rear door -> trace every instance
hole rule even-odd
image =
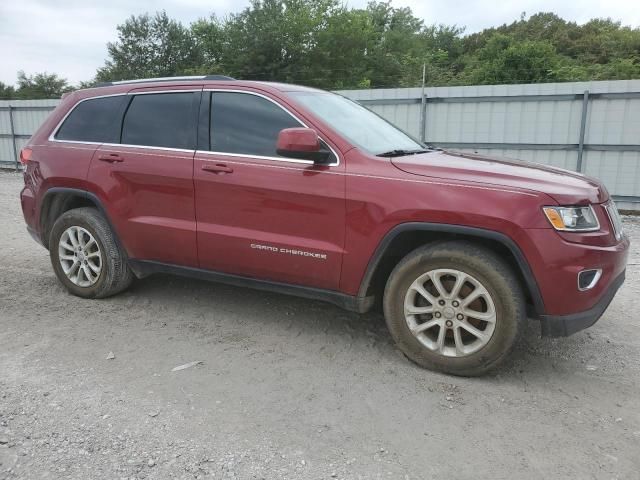
[[[283,158],[276,153],[276,143],[279,130],[306,125],[276,100],[260,93],[247,91],[204,91],[200,119],[199,146],[194,163],[194,177],[199,259],[201,268],[225,272],[262,279],[329,289],[338,289],[344,244],[345,214],[345,180],[339,158],[335,154],[331,165],[314,165],[311,161]]]
[[[193,161],[196,139],[197,116],[201,93],[201,86],[194,89],[169,88],[163,92],[140,89],[129,92],[130,99],[123,118],[119,143],[101,144],[93,159],[88,180],[97,186],[117,231],[131,258],[193,267],[198,265],[197,254],[193,178]]]

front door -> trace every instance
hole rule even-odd
[[[309,161],[284,158],[276,154],[276,142],[280,129],[305,126],[275,101],[257,93],[246,92],[204,91],[199,124],[210,127],[200,131],[194,165],[194,177],[198,254],[201,268],[256,278],[334,290],[338,290],[344,244],[345,224],[345,182],[337,155],[330,165],[318,166]]]

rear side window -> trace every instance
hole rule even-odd
[[[84,100],[77,104],[65,120],[55,136],[56,140],[108,143],[118,143],[120,126],[121,111],[126,97],[121,95]]]
[[[278,134],[283,129],[303,126],[299,122],[279,106],[264,98],[251,94],[224,92],[213,92],[211,107],[210,138],[211,151],[218,152],[277,157],[276,146]]]
[[[195,125],[195,106],[194,95],[191,91],[186,93],[174,93],[146,94],[134,96],[125,115],[122,128],[122,144],[185,149],[194,149],[196,136]]]

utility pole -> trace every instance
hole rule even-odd
[[[422,75],[421,98],[420,128],[420,140],[423,144],[426,140],[426,101],[425,92],[426,70],[426,63],[423,63]]]

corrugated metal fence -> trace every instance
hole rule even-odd
[[[621,208],[640,210],[640,80],[541,84],[425,88],[424,97],[420,88],[339,91],[344,95],[356,100],[418,138],[439,147],[502,156],[547,164],[582,172],[603,180]]]
[[[0,100],[0,167],[18,168],[18,156],[21,148],[59,102],[59,100]]]
[[[419,88],[356,90],[338,92],[365,105],[401,128],[426,142],[440,147],[503,156],[552,165],[583,172],[603,180],[621,208],[640,210],[640,80],[624,81],[582,82],[573,83],[425,88],[424,92]],[[59,100],[0,101],[0,166],[17,167],[17,154],[24,143],[57,104]]]

